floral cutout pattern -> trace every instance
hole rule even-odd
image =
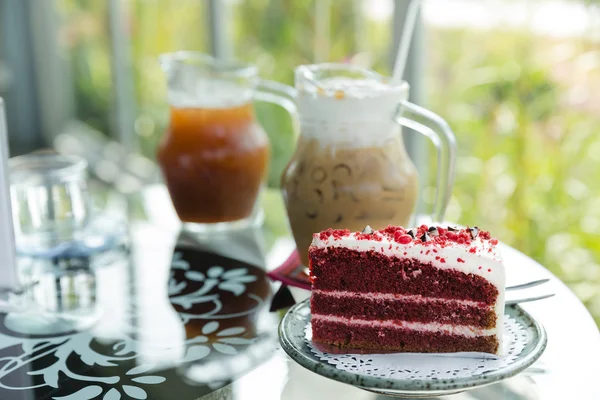
[[[222,290],[231,292],[238,296],[244,293],[246,289],[243,283],[253,282],[256,280],[256,276],[247,275],[249,269],[245,268],[238,268],[225,272],[224,268],[219,266],[214,266],[207,270],[207,275],[197,271],[186,271],[185,275],[187,279],[199,282],[204,282],[207,286],[212,287],[216,286]]]
[[[94,337],[91,331],[72,332],[47,337],[43,335],[25,336],[22,329],[16,331],[5,324],[9,320],[21,320],[22,315],[4,315],[4,323],[0,330],[0,398],[7,398],[6,393],[17,389],[21,394],[25,389],[38,390],[45,388],[57,394],[48,398],[60,400],[80,400],[97,399],[108,400],[131,399],[141,400],[150,398],[148,388],[163,384],[167,381],[155,363],[144,363],[144,356],[151,352],[156,355],[173,349],[173,344],[165,343],[164,348],[145,349],[135,334],[120,338],[109,347],[99,345],[103,340]],[[233,357],[240,354],[240,350],[253,344],[255,339],[247,327],[235,323],[236,319],[253,314],[263,306],[265,298],[249,289],[249,285],[258,283],[259,279],[265,280],[264,272],[257,268],[240,263],[234,266],[210,265],[200,270],[192,269],[190,263],[180,251],[173,255],[168,290],[171,302],[185,327],[188,323],[194,333],[177,346],[185,346],[180,363],[198,362],[214,355],[221,357]],[[30,386],[18,386],[7,376],[24,370],[31,379]],[[230,301],[225,308],[222,296],[233,296],[237,299],[244,299],[239,304],[246,304],[243,309],[231,309]],[[41,364],[31,364],[37,360],[46,360]],[[20,321],[26,328],[27,322]],[[201,312],[194,311],[201,306]]]
[[[155,385],[165,382],[166,378],[158,375],[142,375],[152,369],[153,365],[142,365],[133,368],[126,372],[126,376],[130,378],[131,384],[124,384],[113,387],[104,393],[101,400],[119,400],[127,397],[138,400],[144,400],[148,398],[148,394],[143,388],[134,384],[151,385]],[[95,385],[91,385],[83,388],[78,391],[66,396],[52,397],[56,400],[88,400],[96,398],[102,395],[104,390],[101,386]]]
[[[216,333],[217,340],[212,343],[212,347],[217,351],[223,354],[234,355],[238,353],[234,345],[247,345],[252,344],[253,340],[237,336],[244,333],[245,329],[241,327],[235,327],[227,328],[221,331],[217,331],[219,327],[219,322],[215,321],[211,321],[202,328],[202,335],[198,336],[190,341],[190,343],[209,343],[209,339],[205,335]]]

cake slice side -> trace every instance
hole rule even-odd
[[[313,340],[338,347],[391,351],[432,352],[479,351],[497,354],[501,346],[502,321],[504,310],[504,268],[494,239],[486,232],[471,230],[450,230],[443,228],[422,226],[412,231],[399,227],[390,227],[367,234],[338,230],[329,230],[315,235],[309,253],[313,294],[311,301]]]

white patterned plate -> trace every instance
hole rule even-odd
[[[472,388],[488,385],[515,375],[534,363],[541,355],[546,347],[547,337],[544,328],[519,306],[507,307],[504,328],[504,341],[503,356],[499,358],[487,357],[480,353],[460,354],[416,354],[412,353],[374,354],[332,354],[324,352],[313,346],[310,340],[310,311],[308,299],[290,309],[281,322],[279,329],[280,344],[289,356],[301,365],[320,375],[367,390],[392,396],[415,397],[426,397],[456,393]]]

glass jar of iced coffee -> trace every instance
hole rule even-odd
[[[361,230],[367,225],[375,229],[383,228],[390,224],[407,226],[411,224],[419,189],[417,171],[406,152],[401,134],[402,125],[424,134],[434,142],[438,151],[438,178],[433,220],[442,221],[450,194],[454,175],[455,138],[445,121],[431,112],[408,102],[409,87],[407,83],[391,84],[382,76],[372,71],[341,64],[320,64],[297,67],[296,72],[296,102],[300,118],[300,134],[296,150],[282,176],[282,186],[290,225],[302,259],[307,264],[307,250],[312,240],[312,234],[330,228]]]

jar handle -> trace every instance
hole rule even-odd
[[[451,196],[455,173],[456,154],[457,146],[455,137],[451,129],[445,120],[436,114],[426,109],[408,101],[402,101],[399,105],[397,115],[394,120],[402,126],[412,129],[428,137],[433,143],[436,148],[437,156],[437,163],[436,194],[433,208],[432,217],[433,222],[443,222],[445,212]]]
[[[255,100],[276,104],[285,109],[291,116],[293,132],[295,136],[299,131],[299,116],[297,108],[294,101],[297,93],[296,89],[288,85],[273,81],[260,79],[258,85],[257,90],[254,95]]]

